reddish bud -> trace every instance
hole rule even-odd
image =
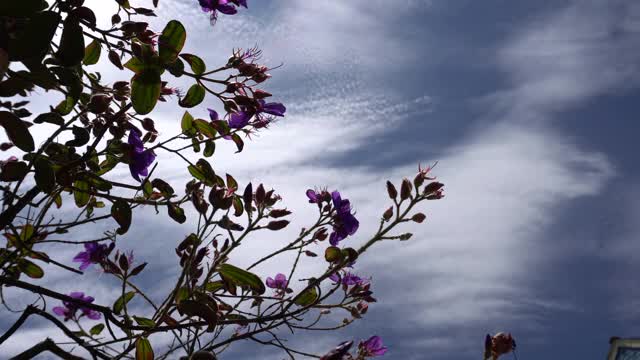
[[[105,94],[96,94],[91,97],[88,106],[89,111],[96,114],[101,114],[108,110],[111,102],[111,97]]]
[[[272,221],[267,224],[267,229],[275,231],[280,230],[286,227],[289,223],[289,221],[287,220],[280,220],[276,221]]]
[[[425,186],[423,193],[424,195],[428,195],[436,192],[440,190],[440,189],[445,185],[439,182],[432,182]]]
[[[152,119],[148,118],[144,118],[142,122],[142,124],[143,128],[147,131],[154,132],[156,131],[155,127],[154,122]]]
[[[5,143],[0,144],[0,150],[2,151],[6,151],[13,147],[14,146],[13,144],[9,142],[5,142]]]
[[[387,181],[387,188],[388,194],[391,199],[396,199],[398,193],[394,185],[389,181]]]
[[[256,199],[256,203],[259,205],[261,205],[263,204],[265,200],[266,194],[263,184],[260,184],[256,190],[256,194],[255,195]]]
[[[286,216],[292,213],[291,212],[291,211],[284,209],[274,209],[270,211],[269,216],[270,217],[274,218],[278,218]]]
[[[412,188],[411,182],[407,179],[406,178],[402,181],[400,194],[401,200],[405,200],[409,198],[411,194]]]
[[[263,99],[272,96],[272,94],[262,90],[258,89],[257,89],[253,91],[254,98],[257,99]]]
[[[317,230],[316,230],[314,234],[312,239],[314,240],[325,241],[328,236],[326,228],[321,228]]]
[[[393,215],[393,208],[391,205],[383,214],[383,218],[385,221],[389,221]]]
[[[413,215],[411,219],[412,220],[417,223],[421,223],[426,219],[426,215],[422,213],[418,213],[414,215]]]
[[[306,255],[310,257],[317,257],[317,254],[311,251],[307,251],[309,250],[305,251],[305,255]]]
[[[416,188],[419,188],[424,182],[424,176],[420,173],[418,173],[414,179],[414,181],[413,181]]]

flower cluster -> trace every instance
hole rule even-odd
[[[98,264],[103,262],[107,257],[110,253],[114,246],[113,243],[109,246],[95,242],[91,242],[84,244],[85,250],[79,253],[73,258],[73,262],[77,262],[81,263],[79,269],[84,270],[88,268],[91,264]]]
[[[345,286],[355,286],[353,285],[363,286],[369,283],[369,280],[364,279],[350,272],[346,272],[342,275],[335,273],[328,277],[336,283],[341,284]]]
[[[276,297],[283,297],[288,288],[288,281],[285,275],[279,272],[274,278],[268,277],[266,280],[266,286],[275,290],[276,292]]]
[[[64,316],[64,321],[67,321],[71,319],[75,319],[77,311],[79,310],[83,313],[79,317],[85,316],[93,320],[100,320],[100,313],[87,307],[71,302],[63,301],[63,306],[61,307],[59,306],[52,309],[54,313],[60,316]],[[79,302],[91,303],[95,300],[92,296],[87,296],[82,292],[73,292],[68,295],[72,298],[81,301]]]
[[[358,355],[357,359],[362,359],[384,355],[388,349],[383,345],[381,337],[377,336],[371,336],[369,339],[361,341],[358,346]],[[335,348],[330,351],[320,358],[320,360],[341,360],[354,359],[354,357],[348,353],[353,344],[353,341],[346,341],[341,343]]]
[[[331,202],[333,205],[333,231],[330,235],[329,240],[331,245],[336,246],[348,236],[355,234],[359,227],[359,221],[354,217],[349,199],[342,199],[341,195],[338,191],[334,191],[330,194],[326,191],[317,191],[309,189],[305,191],[310,203],[316,203],[322,209],[322,202]]]
[[[506,354],[510,352],[515,350],[516,346],[515,341],[510,333],[500,332],[493,336],[487,334],[485,338],[485,344],[484,359],[488,359],[497,360],[501,355]]]
[[[233,15],[237,13],[237,7],[243,7],[248,8],[246,0],[199,0],[199,4],[204,12],[211,13],[210,18],[212,24],[215,24],[218,16],[218,12],[227,15]]]

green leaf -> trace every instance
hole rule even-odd
[[[135,344],[136,348],[136,360],[154,360],[154,355],[153,350],[149,341],[146,337],[141,337],[137,339]]]
[[[229,264],[221,264],[218,268],[218,272],[224,280],[233,284],[243,287],[247,287],[259,294],[263,294],[266,290],[265,286],[260,278],[256,275],[252,273]]]
[[[206,291],[211,292],[215,292],[220,289],[223,289],[224,287],[224,282],[220,281],[214,281],[212,282],[208,282],[205,286]]]
[[[131,99],[134,109],[138,114],[143,115],[147,114],[152,111],[156,104],[160,95],[161,89],[161,79],[160,72],[157,70],[149,67],[133,77],[131,83]]]
[[[208,140],[205,142],[205,146],[203,154],[205,157],[209,157],[213,155],[215,151],[215,142],[212,140]]]
[[[137,74],[141,73],[145,68],[145,64],[139,59],[137,57],[133,57],[127,61],[123,66],[124,67],[132,71]]]
[[[343,256],[340,249],[339,248],[334,246],[329,246],[325,251],[325,257],[326,261],[331,262],[338,262],[342,260],[342,256]]]
[[[46,11],[34,15],[30,20],[23,32],[16,37],[9,40],[10,60],[15,61],[31,60],[34,62],[41,62],[48,51],[52,40],[61,18],[58,13],[51,11]],[[10,1],[2,1],[5,2],[12,2]]]
[[[126,304],[135,296],[135,292],[134,291],[130,291],[120,296],[115,302],[113,306],[113,309],[114,313],[119,314],[123,309]]]
[[[82,29],[77,18],[69,16],[64,20],[64,26],[61,38],[57,55],[61,65],[67,67],[78,65],[83,60],[85,53],[85,43]]]
[[[193,116],[187,111],[185,111],[181,121],[181,127],[182,131],[184,134],[188,134],[192,131],[193,127]]]
[[[179,105],[183,107],[190,108],[198,105],[204,100],[206,92],[205,88],[198,84],[193,84],[189,89],[186,94],[183,98],[179,100]]]
[[[237,150],[236,154],[242,151],[244,146],[244,142],[243,141],[237,133],[234,133],[231,137],[232,141],[236,144]]]
[[[44,276],[44,272],[39,266],[34,263],[30,261],[25,259],[21,259],[18,263],[18,269],[23,273],[29,277],[34,279],[38,279],[43,277]]]
[[[101,323],[99,324],[97,324],[90,329],[90,334],[93,335],[98,335],[102,332],[105,327],[105,325]]]
[[[168,213],[171,218],[177,222],[181,224],[185,222],[186,221],[186,217],[183,209],[172,203],[171,203],[167,206],[168,210]]]
[[[35,173],[34,178],[38,188],[49,195],[56,187],[55,173],[49,161],[43,158],[39,158],[35,162]]]
[[[153,187],[150,181],[146,180],[145,180],[143,184],[143,192],[146,197],[148,197],[152,195],[153,191]]]
[[[178,55],[183,48],[186,38],[186,31],[183,25],[178,20],[171,20],[166,26],[158,40],[159,56],[163,63],[171,63],[176,60]]]
[[[96,64],[99,60],[101,52],[101,48],[100,44],[97,40],[93,40],[85,49],[85,51],[83,61],[84,65],[92,65]]]
[[[7,111],[0,111],[0,126],[4,127],[7,136],[13,144],[23,151],[28,152],[34,151],[35,147],[34,141],[25,123],[12,113]]]
[[[217,132],[215,128],[208,122],[206,120],[200,119],[196,119],[194,122],[195,128],[202,134],[209,138],[213,138],[216,134]]]
[[[112,217],[116,220],[120,227],[116,232],[121,235],[127,232],[131,224],[132,218],[132,213],[131,209],[129,205],[126,201],[122,200],[116,200],[113,204],[111,208],[111,213]]]
[[[195,178],[198,180],[205,182],[206,180],[206,178],[204,172],[202,171],[197,167],[193,165],[189,165],[188,168],[189,173]]]
[[[184,63],[181,59],[177,58],[176,58],[174,62],[165,65],[165,67],[170,73],[176,77],[179,77],[183,75],[184,71]]]
[[[152,320],[147,318],[135,316],[133,316],[134,319],[140,326],[153,327],[155,326],[155,322]]]
[[[206,321],[209,326],[209,330],[213,329],[217,322],[217,313],[215,309],[217,306],[215,302],[211,301],[203,301],[187,300],[183,300],[178,304],[177,308],[180,314],[183,314],[190,317],[197,317],[201,318]]]
[[[68,96],[58,104],[55,109],[56,112],[63,116],[69,114],[73,109],[77,100],[70,96]]]
[[[186,61],[190,66],[192,70],[195,75],[199,75],[205,72],[206,70],[206,66],[203,60],[199,57],[195,55],[191,54],[181,54],[180,57]]]
[[[303,306],[308,306],[312,304],[318,299],[318,295],[317,291],[315,287],[313,287],[303,292],[296,296],[293,300],[296,305]]]
[[[74,199],[77,207],[81,208],[87,205],[90,199],[90,194],[88,193],[89,189],[89,183],[83,180],[76,180],[73,184],[74,188],[77,188],[73,190],[74,195]]]
[[[46,4],[41,0],[30,0],[10,1],[6,1],[2,0],[4,1],[0,1],[0,13],[2,16],[15,17],[26,17],[31,15],[42,9]]]

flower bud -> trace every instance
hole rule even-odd
[[[366,313],[368,310],[369,304],[364,301],[360,301],[357,305],[357,309],[360,314],[366,314]]]
[[[259,72],[252,76],[252,80],[256,82],[257,83],[261,83],[265,81],[271,77],[271,75],[267,73],[263,72]]]
[[[421,223],[426,219],[426,215],[422,213],[417,213],[412,216],[411,220],[417,223]]]
[[[236,102],[232,100],[226,100],[223,102],[224,110],[228,113],[234,113],[238,111],[239,110],[238,106]]]
[[[410,239],[413,235],[412,233],[407,233],[400,235],[399,238],[400,241],[406,241]]]
[[[289,221],[287,220],[280,220],[276,221],[272,221],[267,224],[267,229],[275,231],[280,230],[286,227],[289,223]]]
[[[258,89],[257,89],[253,91],[254,98],[257,99],[263,99],[272,96],[272,94],[262,90]]]
[[[428,195],[436,192],[440,190],[440,189],[445,185],[439,182],[432,182],[425,186],[423,193],[424,195]]]
[[[391,199],[396,199],[396,198],[398,194],[396,189],[394,185],[389,181],[387,181],[387,188],[388,194]]]
[[[96,94],[91,97],[88,106],[89,111],[96,114],[101,114],[108,110],[109,106],[111,102],[111,97],[105,94]]]
[[[418,173],[414,179],[414,184],[417,190],[424,182],[424,176],[420,173]]]
[[[383,217],[384,221],[389,221],[393,215],[393,207],[391,206],[383,213]]]
[[[411,182],[407,179],[406,178],[402,180],[401,189],[401,193],[400,191],[401,200],[405,200],[409,198],[411,194],[412,188]]]
[[[250,182],[245,188],[243,195],[243,200],[246,210],[248,213],[252,211],[252,206],[253,194],[252,185]]]
[[[255,199],[257,204],[260,205],[261,205],[264,203],[266,195],[265,188],[264,190],[263,184],[260,184],[256,190],[256,194],[255,195],[256,199]]]
[[[6,151],[13,147],[14,145],[12,143],[8,142],[3,142],[5,143],[0,144],[0,150],[2,151]]]
[[[142,124],[143,128],[147,131],[154,132],[156,131],[153,120],[149,118],[144,118],[142,122]]]
[[[292,213],[291,212],[291,211],[284,209],[274,209],[270,211],[269,216],[270,217],[274,218],[278,218],[286,216]]]
[[[114,25],[120,23],[121,19],[121,18],[118,14],[114,14],[111,18],[112,25]]]

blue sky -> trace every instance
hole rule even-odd
[[[640,193],[636,138],[640,132],[635,116],[640,111],[640,2],[616,0],[498,1],[453,0],[249,1],[250,9],[232,17],[221,17],[214,29],[193,0],[160,0],[159,18],[176,17],[186,24],[189,35],[185,50],[204,56],[212,66],[227,60],[231,47],[261,46],[267,64],[283,64],[266,88],[288,106],[288,116],[249,144],[241,155],[233,155],[233,149],[222,147],[215,166],[242,181],[262,181],[278,190],[297,219],[287,234],[292,236],[312,212],[304,197],[304,190],[318,185],[338,189],[351,200],[363,225],[351,246],[364,242],[386,205],[385,181],[413,175],[418,165],[440,161],[435,172],[446,185],[446,198],[425,208],[427,222],[409,229],[416,235],[406,243],[381,243],[358,263],[358,274],[371,276],[379,303],[372,305],[365,319],[342,331],[329,334],[303,333],[290,340],[310,351],[321,352],[344,339],[360,339],[378,333],[389,347],[388,359],[479,359],[485,334],[508,330],[517,339],[519,360],[539,358],[603,359],[607,353],[609,336],[636,336],[640,293],[636,281],[640,207]],[[119,240],[119,246],[134,249],[141,260],[154,259],[145,278],[147,289],[159,295],[171,283],[175,262],[172,247],[193,224],[176,226],[150,211],[142,215],[130,233]],[[115,298],[97,272],[72,281],[53,270],[47,283],[61,291],[72,291],[86,283],[101,303],[109,304]],[[167,134],[178,129],[181,112],[170,105],[159,107],[154,117]],[[242,252],[236,263],[248,262],[252,254],[278,247],[288,240],[270,234]],[[161,174],[179,183],[182,164],[161,154]],[[255,350],[246,344],[232,348],[221,359],[248,358]],[[97,65],[107,78],[119,79],[130,75],[112,71],[109,66]],[[27,335],[7,345],[7,354],[24,347]],[[284,354],[261,348],[261,358],[282,359]],[[48,330],[36,321],[27,334],[39,335]],[[278,270],[274,265],[261,269],[266,275]],[[192,112],[204,118],[207,105]],[[311,264],[309,274],[321,266]]]

